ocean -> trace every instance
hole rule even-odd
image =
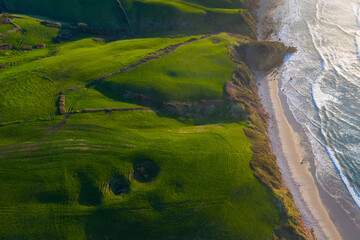
[[[297,52],[286,57],[284,65],[280,68],[280,90],[286,95],[288,105],[296,120],[302,125],[310,142],[314,156],[316,178],[323,188],[359,223],[360,193],[360,0],[287,0],[273,8],[273,15],[279,28],[271,34],[271,39],[280,41],[289,46],[294,46],[298,48]]]

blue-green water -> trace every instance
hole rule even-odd
[[[287,0],[273,12],[280,28],[273,38],[278,39],[288,45],[298,47],[298,52],[286,58],[285,63],[280,72],[282,84],[281,90],[287,97],[288,104],[296,119],[304,128],[311,144],[313,152],[315,156],[316,176],[323,188],[339,202],[360,207],[360,0]]]

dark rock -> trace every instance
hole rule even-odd
[[[46,46],[46,44],[42,43],[38,44],[34,47],[37,49],[45,48]]]
[[[41,24],[48,27],[58,28],[62,28],[62,24],[49,21],[42,21]]]
[[[33,47],[31,46],[22,46],[20,49],[20,50],[25,51],[29,51],[33,49]]]
[[[8,50],[12,49],[12,45],[7,43],[0,43],[0,50]]]
[[[282,64],[288,48],[284,44],[277,42],[268,42],[252,41],[252,42],[240,44],[236,49],[237,50],[239,59],[245,62],[251,69],[259,71],[268,71]]]
[[[87,28],[88,26],[88,24],[80,22],[76,24],[78,25],[77,26],[81,28]]]
[[[93,41],[101,42],[104,43],[105,42],[103,38],[93,38]]]
[[[56,39],[57,42],[60,42],[67,41],[73,38],[73,35],[69,33],[61,33],[63,34],[59,34]]]
[[[287,53],[291,53],[289,54],[297,52],[297,48],[295,47],[288,47],[287,49]]]
[[[59,101],[58,105],[60,114],[64,115],[66,114],[65,101],[65,95],[61,95],[59,99]]]

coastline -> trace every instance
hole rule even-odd
[[[335,198],[326,192],[318,181],[316,177],[314,157],[311,145],[302,126],[295,119],[287,103],[287,96],[280,91],[281,81],[277,75],[279,69],[267,74],[259,73],[256,77],[259,88],[258,94],[266,111],[269,115],[269,127],[268,131],[273,151],[277,158],[277,163],[279,166],[284,180],[294,198],[296,205],[302,216],[307,228],[313,228],[318,239],[358,239],[360,230],[351,217],[340,205]],[[270,1],[261,0],[258,15],[259,22],[258,27],[260,40],[276,40],[271,36],[278,31],[279,25],[274,17],[276,13],[276,6],[285,2],[284,0],[274,2]]]
[[[268,131],[272,149],[276,157],[282,176],[294,199],[296,205],[303,218],[307,228],[313,228],[317,237],[319,240],[332,239],[336,240],[340,239],[355,240],[359,240],[359,229],[351,218],[336,201],[335,199],[324,190],[316,178],[314,159],[310,144],[301,125],[297,122],[287,104],[287,96],[280,91],[280,84],[277,78],[277,69],[269,74],[258,74],[257,78],[259,88],[258,92],[264,108],[269,115],[269,127]]]
[[[279,96],[278,82],[275,75],[270,74],[263,78],[259,87],[259,94],[262,100],[263,106],[268,113],[270,118],[269,130],[269,134],[273,150],[275,154],[284,179],[294,198],[297,207],[303,216],[305,223],[309,227],[314,228],[316,235],[319,239],[343,239],[332,221],[325,206],[323,205],[314,179],[310,170],[311,167],[309,162],[304,160],[306,157],[306,149],[301,146],[301,138],[297,132],[293,127],[294,123],[287,118],[283,107],[284,101]]]

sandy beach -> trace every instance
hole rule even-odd
[[[285,182],[292,194],[298,209],[302,215],[305,223],[308,228],[313,228],[319,240],[320,239],[331,239],[338,240],[342,239],[351,240],[359,240],[360,230],[352,218],[350,213],[345,211],[336,199],[323,189],[316,177],[315,165],[312,147],[301,124],[298,123],[289,108],[286,95],[282,93],[280,88],[282,79],[277,74],[281,71],[281,67],[268,74],[258,73],[257,77],[259,84],[259,94],[265,109],[268,113],[270,118],[269,133],[273,151],[277,157],[277,162],[280,168]],[[276,7],[287,2],[283,0],[262,0],[258,14],[259,22],[258,28],[259,32],[259,38],[262,40],[281,40],[276,37],[276,33],[280,26],[279,20],[276,16],[277,12]]]
[[[266,75],[261,74],[257,77],[259,81],[259,96],[261,97],[264,108],[268,112],[270,120],[269,129],[269,134],[273,151],[277,157],[277,161],[283,176],[285,182],[293,196],[297,207],[302,215],[305,223],[308,228],[313,228],[319,240],[331,239],[338,240],[342,239],[349,240],[359,240],[359,229],[348,214],[341,207],[321,186],[316,178],[314,164],[314,156],[312,152],[310,144],[301,125],[297,123],[290,110],[287,104],[285,95],[281,93],[278,82],[277,69],[272,72]]]
[[[318,190],[313,177],[310,171],[310,163],[306,160],[306,151],[300,144],[300,137],[293,129],[285,115],[281,100],[279,96],[278,82],[276,78],[276,74],[270,74],[262,80],[259,93],[263,100],[263,104],[271,119],[269,132],[272,142],[272,146],[276,155],[286,183],[295,197],[295,201],[300,211],[304,217],[305,221],[309,227],[313,227],[319,239],[343,239],[331,219],[326,208],[322,203]],[[300,194],[294,194],[295,187]]]

